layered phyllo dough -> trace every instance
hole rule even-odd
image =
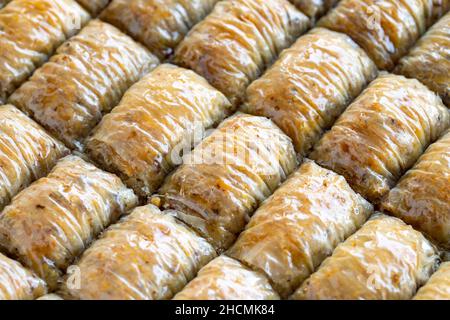
[[[14,0],[6,7],[0,10],[0,104],[4,103],[10,94],[31,75],[34,70],[47,60],[54,51],[61,43],[74,34],[88,21],[89,15],[73,0]]]
[[[293,46],[285,50],[272,67],[268,69],[262,77],[254,81],[247,89],[245,102],[241,109],[245,112],[270,118],[293,140],[297,153],[306,154],[320,137],[325,129],[329,128],[346,107],[364,88],[377,74],[376,66],[360,48],[346,35],[320,28],[316,28],[307,34],[299,38]]]
[[[111,0],[75,0],[86,9],[94,16],[98,15],[108,4]]]
[[[407,77],[412,78],[416,78],[426,85],[432,90],[439,94],[446,105],[450,108],[450,16],[450,12],[440,20],[421,38],[413,49],[406,56],[401,59],[394,71]]]
[[[165,59],[172,55],[176,46],[184,37],[193,26],[200,21],[211,11],[218,0],[113,0],[111,4],[102,12],[100,18],[114,25],[145,45],[155,54],[161,59]]]
[[[324,259],[332,253],[335,247],[358,229],[366,220],[372,212],[372,206],[359,195],[352,190],[343,177],[308,161],[301,166],[277,191],[261,205],[247,225],[245,230],[227,254],[251,267],[255,270],[259,270],[268,275],[280,295],[285,298],[291,294],[320,264]]]
[[[118,106],[113,109],[111,113],[104,117],[87,142],[87,153],[98,163],[108,170],[117,174],[142,197],[151,195],[160,185],[165,177],[176,165],[181,163],[182,152],[189,152],[194,144],[200,141],[208,128],[220,122],[224,117],[230,113],[231,106],[226,97],[200,76],[189,70],[167,64],[163,64],[150,73],[128,90]]]
[[[399,182],[389,193],[382,203],[382,208],[386,211],[412,225],[419,230],[427,234],[441,246],[450,250],[450,130],[436,142],[432,144],[420,158],[413,168],[404,175]]]
[[[109,112],[119,101],[124,92],[134,83],[156,66],[157,58],[140,45],[114,27],[98,20],[93,20],[76,35],[59,47],[56,54],[10,97],[10,102],[30,115],[52,133],[72,148],[81,149],[83,140],[100,120],[103,114]]]
[[[264,199],[268,197],[295,168],[297,164],[296,156],[290,139],[286,136],[267,118],[252,116],[244,114],[238,114],[226,120],[208,137],[199,144],[191,153],[184,157],[184,162],[176,171],[171,174],[151,201],[164,208],[174,209],[177,217],[192,227],[209,241],[220,251],[228,248],[242,230],[252,213]]]
[[[408,51],[425,31],[428,26],[442,14],[448,5],[447,1],[421,0],[387,0],[383,1],[373,0],[341,0],[338,5],[319,21],[318,25],[329,29],[347,34],[366,51],[380,69],[391,70],[400,58],[405,55]]]
[[[436,273],[434,273],[427,283],[420,289],[414,297],[414,300],[450,300],[450,262],[443,262],[439,268]]]
[[[431,244],[423,235],[397,218],[377,214],[358,231],[343,243],[336,248],[332,255],[323,262],[318,271],[305,281],[292,297],[294,299],[319,300],[337,299],[356,300],[368,299],[401,300],[412,298],[418,288],[424,284],[434,271],[438,260],[435,248]]]
[[[106,226],[114,222],[123,214],[137,204],[137,197],[115,176],[100,170],[76,156],[69,156],[60,160],[48,176],[40,179],[19,193],[0,215],[0,247],[16,258],[46,281],[52,290],[57,286],[58,279],[70,264]]]
[[[407,79],[402,76],[382,74],[350,105],[337,121],[330,131],[326,133],[316,146],[310,157],[322,165],[344,176],[355,190],[371,201],[378,202],[392,188],[403,173],[413,165],[429,144],[437,139],[450,124],[450,116],[448,110],[443,104],[440,98],[416,80]]]
[[[82,256],[74,268],[80,277],[75,280],[75,273],[67,275],[60,293],[66,298],[71,299],[144,300],[170,299],[186,285],[196,275],[199,270],[216,256],[214,249],[202,238],[198,236],[168,213],[162,213],[156,206],[148,205],[136,209],[118,223],[110,227]]]
[[[26,187],[33,181],[47,174],[53,167],[56,163],[58,159],[68,154],[69,150],[60,142],[56,140],[46,133],[42,128],[16,108],[11,105],[4,105],[0,107],[0,210],[21,190]]]
[[[47,293],[47,287],[45,282],[34,274],[25,268],[19,263],[11,259],[0,253],[0,300],[32,300],[41,296]]]
[[[193,70],[204,77],[215,87],[225,94],[236,107],[238,105],[245,93],[245,88],[262,73],[266,66],[270,64],[283,49],[289,46],[299,35],[305,31],[309,24],[309,19],[286,0],[228,0],[217,3],[211,14],[195,26],[176,49],[174,59],[175,63]]]
[[[201,269],[197,277],[193,280],[179,293],[175,296],[174,300],[278,300],[279,296],[272,288],[266,277],[261,273],[250,270],[239,262],[226,256],[220,256]]]

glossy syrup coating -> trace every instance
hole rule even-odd
[[[19,263],[11,259],[0,253],[0,300],[32,300],[47,293],[47,288],[46,283],[24,267]]]
[[[402,56],[406,54],[427,28],[439,14],[443,14],[440,1],[435,4],[433,0],[388,0],[384,1],[372,0],[341,0],[338,5],[319,21],[318,25],[329,29],[347,34],[367,52],[380,69],[391,70]]]
[[[214,249],[207,242],[167,213],[162,213],[156,206],[148,205],[143,207],[139,207],[118,223],[110,227],[82,256],[76,265],[79,271],[79,287],[67,277],[63,285],[61,293],[67,299],[102,300],[150,300],[169,299],[178,292],[193,278],[201,268],[216,256]]]
[[[4,208],[19,191],[26,187],[33,181],[47,174],[53,167],[56,163],[58,159],[68,154],[69,150],[60,142],[49,135],[37,124],[12,105],[4,105],[0,107],[0,210]]]
[[[429,280],[417,293],[414,297],[414,300],[450,300],[450,262],[443,262],[440,266],[436,273],[433,274]]]
[[[193,280],[179,293],[173,298],[176,300],[280,300],[279,296],[272,288],[269,282],[263,274],[250,270],[237,261],[226,256],[220,256],[201,269],[197,277]]]
[[[123,94],[130,86],[155,67],[158,59],[140,45],[114,27],[98,20],[93,20],[77,34],[58,48],[57,53],[46,63],[34,73],[30,80],[23,84],[10,98],[10,102],[29,114],[49,131],[72,148],[81,149],[83,140],[99,121],[104,113],[108,113],[119,101]]]
[[[247,88],[245,102],[241,108],[243,112],[270,118],[292,139],[297,152],[303,155],[307,154],[320,137],[324,131],[330,127],[347,106],[377,74],[376,66],[360,48],[346,35],[320,28],[316,28],[307,34],[299,38],[295,44],[288,49],[284,50],[274,65],[265,72],[263,76],[256,80]]]
[[[211,11],[218,0],[113,0],[111,4],[103,11],[100,17],[101,19],[114,25],[145,45],[148,49],[162,60],[172,55],[176,46],[193,26],[200,21]]]
[[[117,174],[139,195],[143,197],[151,195],[160,185],[167,174],[173,170],[174,166],[181,163],[180,153],[190,151],[194,143],[198,143],[206,129],[218,123],[230,112],[231,106],[226,97],[193,71],[167,64],[163,64],[151,72],[127,91],[118,106],[114,108],[110,114],[106,115],[87,141],[87,153],[98,163],[109,171]]]
[[[328,11],[331,7],[340,0],[288,0],[292,3],[301,11],[307,15],[311,20],[312,24],[318,18]]]
[[[416,78],[426,85],[432,90],[439,94],[446,105],[450,107],[450,24],[450,13],[448,13],[432,27],[429,30],[417,43],[415,47],[404,57],[400,60],[394,72],[410,78]]]
[[[192,227],[214,245],[219,252],[228,248],[242,230],[253,212],[263,200],[269,196],[289,174],[293,172],[297,164],[296,156],[290,139],[286,136],[267,118],[252,116],[244,114],[238,114],[226,120],[208,137],[204,140],[189,154],[184,159],[184,163],[168,177],[156,196],[150,201],[164,208],[176,209],[177,217]]]
[[[416,80],[409,79],[399,76],[384,73],[374,80],[369,86],[347,109],[337,121],[330,131],[325,134],[315,147],[310,157],[322,165],[344,176],[353,188],[367,199],[376,203],[394,186],[403,173],[412,166],[429,145],[437,139],[450,124],[450,116],[448,110],[443,104],[440,98]]]
[[[256,270],[260,270],[269,276],[275,288],[282,297],[287,298],[318,267],[323,260],[331,254],[336,246],[361,227],[372,212],[372,206],[359,195],[354,192],[342,177],[329,170],[322,168],[309,160],[301,166],[280,188],[259,207],[236,242],[227,254],[251,267]]]
[[[450,250],[450,131],[449,131],[436,142],[431,145],[419,159],[412,169],[407,172],[401,179],[397,185],[392,189],[382,203],[382,208],[387,212],[391,213],[397,217],[412,225],[417,229],[429,235],[439,245]]]
[[[85,8],[94,16],[98,15],[108,4],[111,0],[76,0],[77,2]]]
[[[67,156],[61,160],[47,177],[40,179],[21,192],[13,199],[12,203],[5,208],[0,216],[0,247],[6,250],[47,282],[51,290],[55,289],[60,276],[70,264],[104,228],[116,220],[123,214],[137,204],[137,197],[114,175],[104,172],[76,156]]]
[[[358,231],[335,249],[332,256],[324,261],[317,272],[311,275],[294,294],[291,299],[316,300],[342,299],[349,300],[403,300],[412,298],[418,288],[426,282],[434,271],[438,260],[435,249],[423,235],[399,219],[377,214]]]
[[[174,57],[175,63],[193,70],[204,77],[215,87],[226,95],[234,106],[238,106],[245,93],[245,88],[262,73],[265,68],[270,64],[283,49],[291,45],[296,38],[305,31],[309,24],[309,19],[286,0],[228,0],[217,3],[212,13],[194,27],[176,49]]]
[[[89,15],[73,0],[15,0],[0,11],[0,104],[5,103],[8,96],[30,76],[34,70],[47,60],[54,51],[61,43],[74,34],[88,21]]]

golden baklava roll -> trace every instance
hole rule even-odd
[[[162,213],[156,206],[149,205],[135,209],[118,223],[110,227],[82,256],[75,266],[74,271],[66,277],[60,294],[69,299],[98,300],[151,300],[170,299],[186,285],[196,275],[199,270],[217,255],[212,246],[168,213]]]
[[[270,279],[278,293],[286,299],[320,264],[327,257],[332,253],[335,247],[362,226],[372,212],[373,206],[352,190],[343,177],[328,170],[320,167],[311,161],[307,161],[269,198],[260,206],[236,242],[227,254],[256,270],[264,272]]]
[[[103,114],[109,112],[119,101],[124,92],[134,83],[156,66],[157,58],[140,45],[114,27],[98,20],[93,20],[76,35],[59,47],[56,54],[52,58],[33,74],[29,81],[25,82],[10,98],[10,102],[30,115],[53,134],[72,148],[81,149],[83,140],[100,120]]]
[[[123,214],[137,204],[137,198],[131,190],[126,188],[119,178],[111,174],[104,172],[76,156],[67,156],[58,162],[56,166],[48,176],[40,179],[18,194],[0,215],[0,246],[45,280],[53,291],[56,286],[59,277],[71,263],[103,229],[116,220]]]
[[[327,12],[333,5],[340,0],[288,0],[292,3],[300,10],[304,13],[311,19],[312,25],[315,21],[315,20]]]
[[[267,118],[252,116],[244,114],[238,114],[222,122],[220,127],[204,140],[189,154],[184,157],[183,164],[167,178],[158,193],[150,201],[164,208],[175,209],[177,217],[193,228],[212,243],[218,251],[226,250],[235,239],[237,234],[242,231],[249,217],[262,201],[269,196],[290,173],[294,171],[297,164],[296,154],[289,138]]]
[[[94,16],[98,15],[108,4],[111,0],[76,0],[77,2],[85,8]]]
[[[280,57],[271,68],[267,70],[263,76],[255,81],[247,88],[245,102],[241,109],[247,113],[269,117],[293,140],[296,151],[305,156],[322,134],[324,130],[330,127],[345,108],[364,88],[377,74],[376,66],[360,48],[346,35],[320,28],[316,28],[309,33],[303,36],[291,47],[283,51]]]
[[[413,168],[404,175],[399,182],[389,193],[382,203],[383,210],[392,214],[430,236],[438,245],[450,250],[450,131],[449,131],[436,142],[432,144],[420,158]]]
[[[444,103],[450,108],[450,17],[450,13],[448,13],[438,22],[420,39],[416,45],[408,54],[400,60],[394,72],[398,73],[410,78],[416,78],[440,95]]]
[[[383,1],[373,0],[341,0],[337,6],[318,22],[318,26],[326,27],[332,30],[344,33],[348,35],[367,52],[380,69],[391,70],[402,56],[407,53],[417,40],[425,31],[432,18],[433,12],[433,0],[387,0]]]
[[[0,300],[32,300],[41,296],[47,293],[47,287],[44,281],[25,268],[19,263],[7,257],[0,253]]]
[[[439,268],[436,273],[434,273],[426,284],[420,289],[414,297],[414,300],[450,300],[450,262],[443,262]]]
[[[390,74],[382,74],[350,105],[337,121],[330,131],[325,134],[315,147],[310,157],[321,165],[343,175],[354,189],[369,200],[378,203],[382,197],[392,188],[404,172],[412,166],[430,143],[435,141],[450,124],[450,116],[448,110],[443,104],[441,99],[418,81]]]
[[[79,30],[89,19],[89,15],[73,0],[15,0],[0,11],[0,104],[3,104],[11,93],[32,74],[35,69],[45,62],[48,58],[60,44]]]
[[[226,97],[193,71],[167,64],[158,67],[129,89],[125,94],[119,105],[113,109],[111,113],[105,116],[86,143],[88,155],[109,171],[118,174],[139,196],[148,196],[158,188],[167,174],[181,161],[180,154],[184,151],[189,152],[192,146],[202,138],[206,129],[218,123],[230,112],[231,106]]]
[[[68,154],[69,150],[60,142],[49,135],[38,125],[16,108],[11,105],[4,105],[0,107],[0,211],[9,203],[13,196],[26,187],[33,181],[47,174],[53,167],[56,163],[58,159]]]
[[[225,94],[235,106],[239,104],[245,92],[245,88],[262,73],[266,66],[270,64],[283,49],[287,47],[301,34],[307,29],[309,22],[307,17],[286,0],[228,0],[217,3],[211,14],[193,28],[176,49],[174,57],[175,63],[193,70],[204,77],[215,87]]]
[[[211,11],[218,0],[113,0],[111,4],[103,11],[100,17],[101,19],[114,25],[145,45],[162,60],[167,58],[173,54],[175,48],[193,26],[200,21]]]
[[[422,234],[400,220],[396,218],[377,214],[358,231],[335,249],[332,256],[324,261],[317,272],[311,275],[294,294],[292,299],[321,300],[335,299],[356,300],[402,300],[412,298],[418,288],[424,284],[435,270],[438,260],[438,256],[434,247]]]
[[[280,300],[279,296],[272,288],[266,277],[261,273],[250,270],[239,262],[226,256],[220,256],[212,261],[200,270],[199,274],[179,293],[173,298],[176,300]]]

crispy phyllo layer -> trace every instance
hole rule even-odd
[[[215,87],[225,94],[236,107],[244,96],[246,87],[261,74],[264,69],[271,63],[283,49],[289,46],[299,35],[305,31],[309,24],[309,19],[286,0],[228,0],[217,3],[212,13],[194,27],[176,49],[174,59],[175,63],[193,70],[204,77]]]
[[[302,36],[293,46],[283,52],[280,57],[270,69],[260,78],[254,81],[248,88],[246,94],[246,102],[242,107],[243,112],[269,117],[293,140],[296,151],[304,155],[309,151],[322,134],[324,130],[330,127],[345,108],[364,88],[377,74],[377,68],[364,52],[346,35],[320,28],[316,28],[306,35]]]
[[[73,0],[15,0],[0,11],[0,104],[4,103],[10,94],[31,75],[33,71],[48,59],[48,58],[61,43],[79,30],[89,19],[89,15]]]
[[[119,101],[123,94],[131,85],[156,66],[158,59],[140,45],[114,27],[98,20],[93,20],[76,35],[59,47],[56,54],[10,97],[10,102],[30,115],[53,134],[72,148],[81,149],[83,140],[100,120],[103,114],[108,113]]]
[[[395,70],[395,72],[411,78],[416,78],[440,95],[444,103],[450,108],[450,16],[450,12],[437,23],[421,38],[413,49],[405,57],[401,59]]]
[[[179,293],[175,296],[174,300],[278,300],[279,296],[272,288],[266,277],[262,274],[249,269],[237,261],[226,256],[220,256],[201,269],[197,277],[193,280]]]
[[[158,67],[129,89],[125,94],[119,105],[109,114],[104,117],[87,142],[87,151],[91,158],[108,170],[117,174],[140,196],[148,196],[158,188],[167,174],[172,171],[175,165],[180,164],[182,151],[189,152],[194,143],[198,143],[206,129],[218,123],[230,112],[231,106],[226,97],[221,93],[208,84],[206,80],[191,71],[167,64]]]
[[[389,193],[382,203],[382,208],[386,211],[391,213],[397,217],[412,225],[417,229],[427,234],[441,246],[450,250],[450,130],[442,137],[428,148],[411,170],[406,173],[395,187]]]
[[[67,156],[61,160],[47,177],[40,179],[21,192],[13,199],[12,203],[5,208],[0,216],[0,246],[45,280],[52,291],[56,286],[59,277],[76,257],[83,251],[93,239],[111,223],[115,221],[123,214],[137,204],[137,198],[131,190],[126,188],[118,177],[100,170],[76,156]]]
[[[414,297],[415,300],[450,300],[450,262],[444,262],[437,271],[438,272],[434,273],[427,283],[420,289]]]
[[[253,116],[242,114],[238,114],[222,122],[220,127],[198,145],[193,151],[185,157],[182,165],[172,174],[168,178],[152,201],[164,208],[175,209],[178,217],[196,230],[213,244],[217,250],[221,251],[229,247],[244,227],[250,216],[262,201],[269,196],[290,173],[294,171],[297,164],[296,156],[290,139],[286,136],[267,118]]]
[[[156,206],[149,205],[137,208],[133,212],[118,223],[110,227],[83,255],[76,265],[79,276],[78,283],[71,280],[70,275],[66,278],[61,292],[64,297],[72,299],[95,300],[101,299],[110,300],[129,300],[133,299],[144,300],[170,299],[186,285],[196,275],[199,270],[216,256],[214,249],[208,243],[175,219],[168,213],[162,213]]]
[[[294,299],[319,300],[337,299],[356,300],[402,300],[412,298],[418,288],[425,283],[434,271],[438,260],[438,256],[434,248],[423,235],[397,218],[380,215],[376,215],[358,231],[343,243],[336,248],[332,255],[323,262],[318,271],[305,281],[292,297]]]
[[[45,282],[26,269],[19,263],[16,261],[12,260],[0,253],[0,300],[32,300],[47,293],[47,287]]]
[[[26,116],[20,111],[11,105],[0,106],[0,210],[4,208],[17,193],[27,186],[33,181],[47,174],[53,167],[56,163],[58,159],[68,154],[69,150],[60,142],[56,140],[49,135],[38,125]]]
[[[237,241],[227,254],[253,268],[264,272],[271,280],[275,288],[282,297],[288,297],[319,266],[322,261],[332,253],[335,247],[358,229],[366,220],[372,212],[372,206],[359,195],[352,190],[343,177],[308,161],[301,166],[275,193],[262,204],[239,237]]]
[[[76,0],[76,1],[89,11],[92,15],[96,16],[97,15],[107,6],[110,1],[111,0]]]
[[[450,115],[440,98],[416,80],[407,79],[402,76],[382,74],[350,105],[337,121],[330,131],[326,133],[316,146],[310,157],[322,165],[344,176],[354,189],[368,199],[376,203],[392,188],[404,172],[412,166],[430,143],[435,141],[450,124]]]
[[[433,10],[434,0],[387,0],[383,1],[373,0],[341,0],[336,8],[332,10],[323,18],[319,21],[318,25],[329,29],[347,34],[366,51],[380,69],[391,70],[400,58],[407,53],[417,40],[425,31],[428,26],[439,12],[440,4],[436,1],[437,9]]]
[[[100,17],[101,19],[114,25],[145,45],[162,60],[173,54],[175,48],[193,26],[200,21],[211,11],[218,0],[113,0],[111,4],[103,11]]]
[[[312,24],[318,18],[327,12],[333,5],[340,0],[288,0],[292,3],[301,11],[307,15],[311,20]]]

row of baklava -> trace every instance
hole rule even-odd
[[[239,115],[228,120],[185,159],[184,164],[169,177],[152,202],[166,209],[211,242],[220,253],[230,246],[258,204],[275,190],[278,185],[295,167],[295,155],[288,139],[269,121],[256,117]],[[162,181],[164,175],[173,168],[171,149],[186,143],[183,138],[195,129],[191,122],[198,122],[202,131],[229,113],[233,108],[225,97],[207,85],[203,79],[189,71],[164,64],[155,70],[130,90],[116,109],[105,118],[88,141],[88,150],[95,160],[124,177],[127,184],[145,195],[151,194]],[[266,110],[279,117],[281,124],[289,118],[308,119],[308,126],[298,128],[299,142],[294,144],[298,151],[308,150],[345,107],[376,74],[376,69],[362,51],[347,37],[322,29],[316,29],[298,41],[298,48],[304,55],[296,53],[290,57],[302,57],[293,63],[291,73],[283,71],[290,60],[288,50],[261,80],[277,81],[284,73],[294,78],[290,89],[294,98],[269,105],[278,96],[268,93]],[[196,236],[195,244],[189,244],[189,250],[198,254],[191,263],[170,260],[173,264],[147,260],[150,255],[133,253],[137,260],[136,265],[123,263],[128,257],[126,247],[114,248],[115,237],[123,237],[125,243],[130,243],[130,250],[142,243],[154,238],[160,231],[138,226],[133,214],[110,230],[79,261],[81,280],[86,273],[85,287],[69,293],[76,297],[95,298],[96,293],[105,298],[126,292],[139,292],[141,297],[166,298],[178,291],[193,274],[215,254],[208,244]],[[378,97],[379,92],[405,84],[411,88],[405,93],[413,102],[396,121],[406,120],[408,125],[418,124],[419,142],[411,146],[411,155],[401,162],[413,162],[424,147],[434,140],[448,123],[448,112],[430,92],[418,83],[393,76],[383,76],[366,91],[366,100],[393,100],[392,106],[387,106],[385,111],[390,117],[389,108],[402,108],[398,102],[406,98],[395,94]],[[64,269],[64,259],[70,260],[79,249],[75,242],[53,245],[50,251],[44,250],[44,256],[58,247],[64,248],[68,254],[55,252],[55,258],[46,260],[53,266],[37,266],[48,280],[61,273],[58,268]],[[171,278],[171,272],[164,278],[133,279],[133,274],[128,268],[143,268],[147,263],[152,273],[155,266],[163,266],[168,270],[180,270],[184,264],[182,280]],[[336,229],[345,229],[327,245],[328,251],[346,238],[368,217],[363,213],[360,221],[348,226],[336,223]],[[142,158],[149,156],[150,163],[141,163],[146,170],[157,173],[139,177],[132,171]],[[111,278],[123,281],[124,274],[132,277],[122,291],[116,292],[109,285]],[[13,250],[25,255],[24,260],[34,261],[36,253],[12,244]],[[177,110],[181,105],[188,110],[179,114],[161,111],[161,101]],[[96,231],[91,225],[78,240],[82,247]],[[136,147],[128,150],[131,154],[124,162],[121,156],[125,145],[136,140]],[[319,81],[321,76],[340,90],[324,90]],[[311,76],[295,80],[295,71],[309,69]],[[409,141],[394,141],[393,152],[402,150]],[[411,110],[425,100],[423,110],[409,119]],[[284,107],[298,104],[304,109],[298,112],[292,108],[283,117]],[[205,87],[211,92],[211,96],[204,100],[198,101]],[[108,260],[109,249],[111,257],[122,250],[125,258]],[[426,112],[431,112],[429,122],[422,123],[419,118]],[[199,82],[198,96],[187,86]],[[164,255],[170,249],[158,249],[152,256]],[[9,241],[14,238],[8,225],[5,238]],[[99,275],[105,273],[105,265],[112,266],[103,281]],[[245,111],[253,113],[251,102],[244,104]],[[19,235],[30,235],[19,226],[15,229]],[[155,150],[149,155],[140,141],[147,141],[148,150]],[[262,94],[257,100],[265,99],[263,82],[260,82]],[[143,288],[145,281],[162,281]],[[155,250],[152,240],[143,249]],[[37,203],[36,208],[44,211],[47,206]],[[176,243],[172,236],[167,239],[169,246]],[[320,252],[310,259],[321,261]],[[178,129],[181,135],[166,134]],[[331,46],[336,46],[336,53],[329,53]],[[392,171],[401,173],[402,168],[394,167]],[[173,219],[170,227],[180,226]],[[180,84],[178,80],[184,76],[188,78]],[[141,211],[153,211],[158,209],[151,207]],[[167,104],[168,97],[173,97],[173,102]],[[95,140],[98,134],[104,141]],[[382,123],[375,116],[374,123]],[[318,251],[326,250],[318,244]],[[172,250],[181,250],[178,244]],[[330,63],[328,68],[323,67],[326,62]],[[208,100],[215,103],[206,106]],[[364,207],[362,197],[359,206]],[[337,60],[329,62],[330,56]],[[63,229],[77,229],[71,226]],[[193,117],[185,119],[186,114]]]

